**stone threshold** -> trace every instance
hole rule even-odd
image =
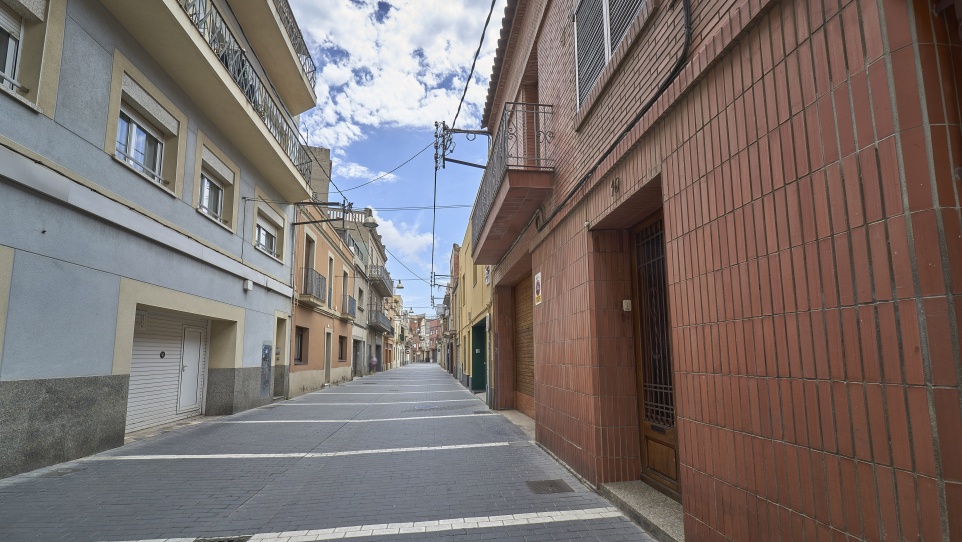
[[[661,542],[684,542],[683,508],[681,504],[641,481],[617,482],[600,485],[599,493],[608,499],[633,521],[644,529],[653,537]]]

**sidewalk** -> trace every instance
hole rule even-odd
[[[173,539],[192,541],[201,537],[233,537],[290,542],[350,538],[375,541],[398,540],[653,540],[608,502],[585,487],[532,442],[525,433],[487,407],[435,365],[401,367],[340,386],[208,422],[186,426],[79,461],[0,480],[0,541],[40,540],[101,541]]]

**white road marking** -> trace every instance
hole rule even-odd
[[[331,405],[344,406],[358,406],[381,405],[412,404],[440,403],[453,402],[470,402],[479,401],[481,400],[473,397],[468,399],[436,400],[414,401],[381,402],[367,403],[358,402],[354,403],[317,402],[292,402],[294,401],[276,403],[272,406],[327,406]]]
[[[325,395],[386,395],[391,394],[396,395],[417,393],[423,395],[427,393],[472,393],[467,390],[430,390],[426,391],[331,391],[324,394]]]
[[[336,539],[381,536],[392,536],[410,533],[429,533],[468,529],[475,529],[524,525],[532,525],[624,517],[616,507],[600,507],[584,509],[474,517],[470,517],[424,521],[346,526],[333,528],[266,533],[258,533],[251,537],[250,542],[313,542]],[[129,541],[125,542],[170,542],[193,541],[189,539],[162,539]]]
[[[319,453],[308,452],[304,453],[262,453],[206,454],[164,455],[133,455],[93,456],[85,460],[98,461],[129,460],[170,460],[193,459],[264,459],[287,458],[301,459],[339,457],[346,456],[425,451],[437,451],[509,446],[513,442],[497,442],[491,443],[398,448]]]
[[[487,417],[497,415],[497,413],[491,412],[492,413],[476,414],[440,415],[432,416],[404,417],[377,419],[322,420],[320,419],[295,420],[240,420],[234,421],[212,422],[222,424],[246,424],[269,423],[364,423],[381,422],[406,421],[451,418],[476,417]]]

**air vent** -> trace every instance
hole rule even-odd
[[[533,493],[538,494],[548,494],[572,492],[574,491],[567,483],[559,479],[553,480],[526,481],[526,483]]]

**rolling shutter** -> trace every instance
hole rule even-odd
[[[636,17],[645,0],[607,0],[609,9],[611,51],[612,55],[617,48],[621,40]]]
[[[5,31],[19,41],[21,32],[22,22],[22,18],[8,7],[1,2],[0,3],[0,29]]]
[[[515,354],[515,391],[534,398],[534,359],[533,326],[533,308],[534,300],[533,295],[532,278],[529,277],[514,287],[515,310],[514,350]]]
[[[131,432],[171,422],[201,414],[202,399],[191,409],[179,409],[179,401],[181,372],[185,327],[207,329],[207,321],[191,319],[173,315],[150,312],[138,312],[135,323],[125,432]],[[201,347],[200,375],[198,385],[202,397],[206,379],[207,335],[205,330]]]
[[[578,103],[582,104],[605,65],[607,57],[606,52],[605,25],[602,0],[582,0],[579,4],[575,13],[577,61]]]

